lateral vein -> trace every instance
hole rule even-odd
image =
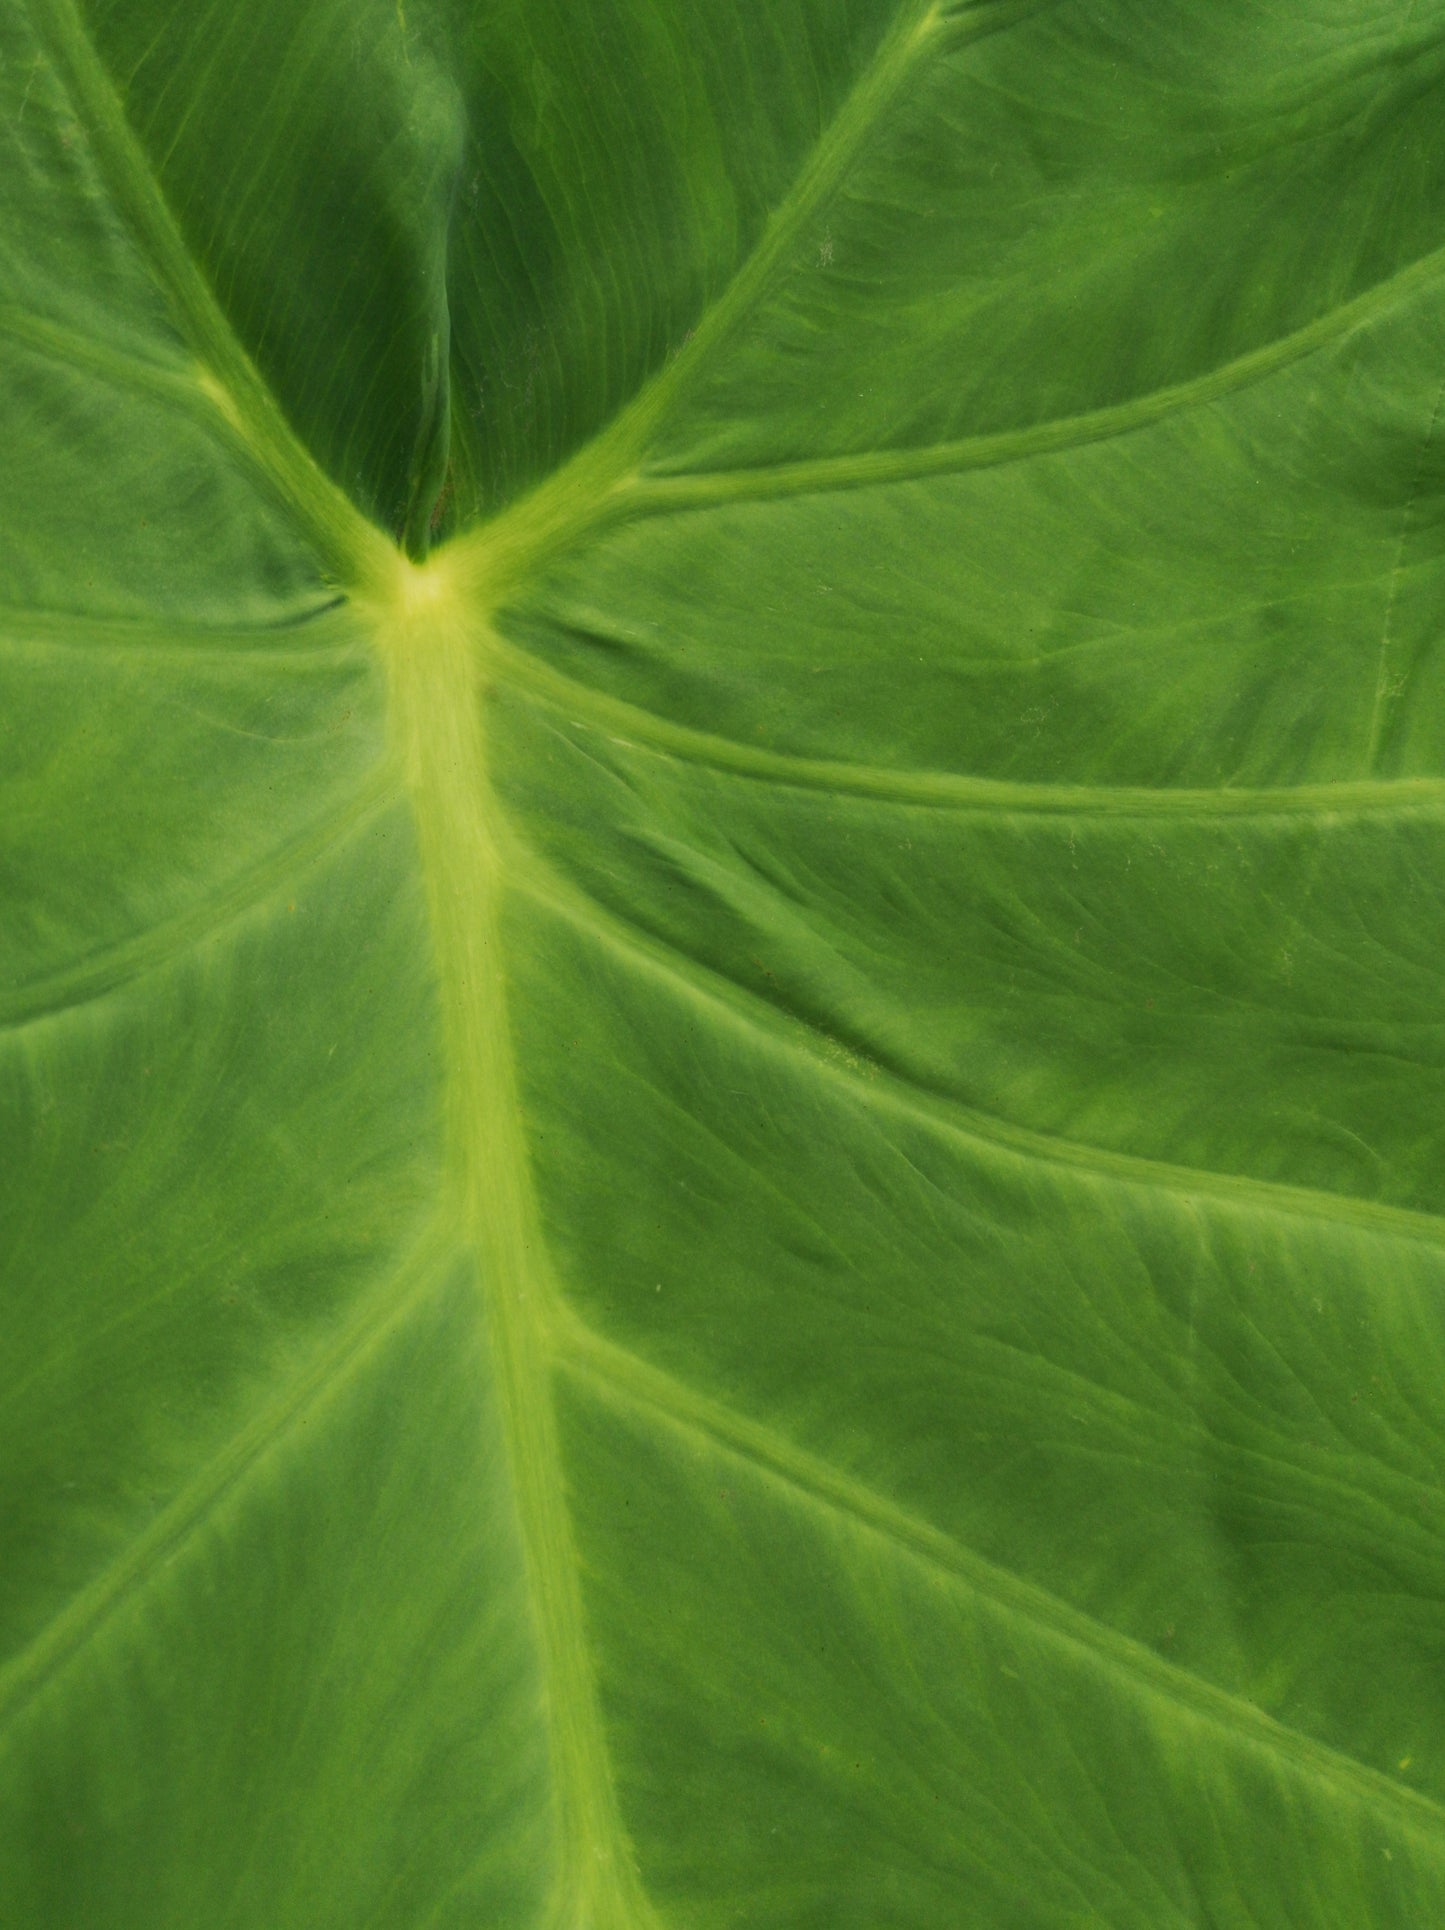
[[[628,404],[573,457],[527,495],[449,544],[494,605],[512,584],[592,528],[630,511],[638,492],[638,465],[678,398],[745,320],[803,231],[840,184],[878,124],[923,62],[972,38],[984,37],[1017,18],[1026,18],[1050,0],[998,0],[945,13],[939,5],[905,0],[888,32],[786,194],[775,207],[754,248],[699,319],[683,349],[641,387]]]
[[[1269,1716],[1255,1705],[1164,1659],[1145,1645],[985,1557],[852,1476],[765,1426],[706,1396],[569,1316],[555,1343],[564,1366],[608,1398],[647,1412],[764,1472],[787,1487],[858,1523],[1010,1616],[1017,1616],[1065,1646],[1085,1653],[1145,1692],[1180,1706],[1238,1740],[1288,1764],[1300,1774],[1439,1842],[1445,1806]]]
[[[1324,817],[1437,812],[1445,808],[1445,777],[1355,778],[1283,786],[1158,787],[996,779],[946,771],[894,769],[763,748],[676,722],[569,677],[490,631],[480,644],[506,682],[542,699],[567,716],[629,745],[685,762],[780,786],[928,808],[1006,815],[1142,818]]]
[[[874,1059],[861,1074],[824,1048],[842,1045],[813,1020],[792,1013],[729,980],[699,960],[621,918],[534,854],[518,887],[619,956],[656,974],[746,1029],[805,1059],[821,1079],[866,1092],[870,1104],[908,1115],[954,1138],[1004,1151],[1021,1160],[1077,1170],[1101,1179],[1189,1199],[1214,1199],[1237,1209],[1340,1224],[1364,1233],[1392,1236],[1436,1249],[1445,1248],[1445,1216],[1310,1187],[1186,1165],[1113,1150],[1015,1124],[920,1086]]]
[[[1356,332],[1433,284],[1445,273],[1445,250],[1436,249],[1302,327],[1187,380],[1100,409],[989,434],[957,438],[930,445],[858,452],[729,470],[690,472],[659,467],[642,471],[628,492],[627,514],[640,517],[736,503],[869,488],[1002,466],[1126,436],[1175,415],[1243,391]]]
[[[118,1558],[76,1594],[36,1637],[0,1671],[0,1732],[12,1725],[46,1685],[76,1659],[115,1612],[147,1585],[165,1563],[182,1551],[221,1505],[281,1443],[295,1424],[337,1391],[377,1345],[406,1317],[436,1277],[440,1247],[435,1235],[423,1239],[399,1273],[385,1277],[365,1298],[331,1343],[322,1348],[302,1374],[221,1449]]]
[[[335,581],[352,585],[373,581],[387,566],[392,546],[321,469],[292,427],[234,331],[217,298],[191,254],[143,148],[129,122],[120,95],[71,0],[27,0],[39,41],[81,111],[98,167],[201,366],[195,378],[197,389],[209,399],[216,425],[227,429],[253,466],[299,520]]]
[[[383,768],[358,795],[227,882],[223,890],[175,916],[115,944],[59,972],[0,993],[0,1039],[7,1032],[56,1018],[112,993],[178,960],[263,904],[285,883],[318,863],[350,837],[366,829],[394,802],[396,791],[394,774]]]

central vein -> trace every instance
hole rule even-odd
[[[639,1930],[655,1921],[638,1883],[616,1805],[587,1642],[553,1406],[550,1338],[554,1290],[543,1250],[521,1121],[507,1012],[500,925],[503,851],[496,803],[488,777],[476,619],[465,586],[450,573],[445,552],[422,568],[397,559],[396,576],[376,611],[377,632],[389,678],[392,734],[408,785],[434,937],[447,1059],[448,1141],[453,1207],[477,1260],[547,1689],[558,1847],[555,1930]]]

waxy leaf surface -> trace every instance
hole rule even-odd
[[[0,1922],[41,1930],[1419,1930],[1445,1921],[1445,14],[1433,0],[0,0]]]

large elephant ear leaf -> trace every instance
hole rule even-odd
[[[1445,0],[932,0],[0,0],[0,1921],[36,1930],[1423,1930],[1445,1905]]]

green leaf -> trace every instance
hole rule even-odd
[[[1416,1930],[1445,1920],[1445,236],[1445,0],[265,0],[0,0],[0,1920],[37,1930]]]

